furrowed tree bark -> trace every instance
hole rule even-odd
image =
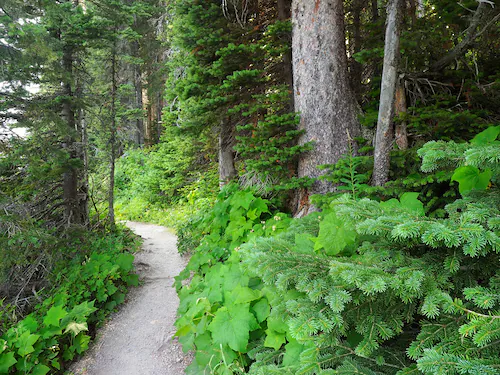
[[[318,178],[322,173],[316,166],[336,163],[342,155],[349,151],[349,134],[354,137],[360,134],[360,127],[357,117],[357,105],[349,80],[345,41],[343,1],[339,0],[293,0],[292,5],[293,34],[292,39],[294,89],[295,110],[301,113],[300,126],[305,132],[299,140],[299,144],[314,143],[314,150],[301,155],[298,166],[298,177]],[[310,210],[308,195],[329,192],[335,187],[327,181],[316,180],[308,190],[300,193],[296,215],[301,215]]]
[[[80,158],[83,160],[83,167],[80,190],[80,200],[79,198],[81,212],[83,212],[84,224],[88,225],[90,220],[89,215],[89,171],[88,148],[88,138],[87,125],[85,115],[85,110],[82,108],[80,108],[79,113],[79,131],[81,138]]]
[[[219,184],[221,188],[237,176],[237,172],[235,168],[234,159],[234,151],[233,149],[235,141],[234,127],[228,118],[223,118],[220,123],[219,136]]]
[[[398,77],[399,45],[402,20],[403,0],[391,0],[387,10],[387,15],[385,39],[384,56],[379,111],[378,116],[374,157],[374,167],[372,180],[373,186],[382,186],[388,181],[390,161],[390,153],[394,140],[394,133],[393,122],[395,111],[395,104],[396,88]]]

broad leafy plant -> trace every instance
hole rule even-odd
[[[134,256],[128,251],[133,243],[120,236],[107,236],[87,242],[90,247],[89,255],[84,257],[76,255],[72,262],[60,264],[61,269],[56,268],[53,273],[57,276],[53,282],[57,287],[50,291],[49,296],[38,305],[33,312],[7,330],[0,338],[0,374],[21,373],[40,375],[63,372],[65,364],[87,350],[91,337],[88,330],[100,323],[116,306],[124,301],[127,285],[138,285],[138,276],[132,273]],[[72,248],[58,250],[71,252]]]
[[[273,329],[269,324],[269,300],[271,293],[258,278],[250,277],[240,266],[239,252],[241,244],[261,237],[276,234],[288,227],[290,220],[286,215],[279,213],[271,215],[268,201],[254,195],[249,191],[239,191],[236,186],[229,186],[219,195],[219,199],[211,211],[199,220],[195,228],[203,234],[186,269],[176,279],[176,286],[180,297],[179,318],[176,323],[177,333],[185,350],[196,349],[195,359],[186,372],[194,375],[206,371],[215,374],[241,373],[251,362],[249,353],[256,338],[265,338],[266,346],[274,348],[279,347],[284,338],[283,329]]]
[[[198,223],[203,236],[187,268],[175,282],[181,299],[177,333],[185,349],[196,349],[195,360],[188,370],[190,374],[208,373],[219,374],[365,374],[499,374],[498,361],[500,355],[499,312],[500,278],[497,265],[500,248],[500,195],[498,190],[500,153],[497,140],[500,130],[496,127],[480,133],[470,143],[430,142],[420,150],[423,171],[448,171],[464,196],[447,205],[440,217],[428,215],[419,192],[407,192],[389,200],[374,200],[346,194],[333,200],[323,212],[292,220],[269,216],[267,204],[248,192],[232,190],[228,195],[222,194],[214,209]]]

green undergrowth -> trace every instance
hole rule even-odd
[[[440,215],[430,215],[420,192],[406,192],[396,198],[377,200],[346,194],[331,200],[324,210],[301,219],[291,219],[282,214],[271,213],[267,202],[244,191],[232,191],[226,196],[221,195],[213,210],[197,222],[200,235],[190,245],[198,245],[187,267],[176,280],[180,301],[177,335],[185,350],[195,350],[195,359],[187,370],[187,374],[366,374],[429,374],[500,374],[500,298],[500,275],[498,269],[500,246],[500,140],[500,125],[482,132],[469,143],[429,142],[419,150],[423,173],[445,171],[451,175],[449,183],[458,185],[460,196],[446,205]]]
[[[182,226],[200,211],[206,210],[213,205],[218,189],[218,173],[216,165],[208,165],[202,170],[192,170],[190,163],[193,157],[185,154],[186,146],[176,139],[168,141],[147,149],[128,150],[117,162],[115,197],[116,195],[115,210],[117,219],[146,222],[162,225],[176,229]]]
[[[66,365],[86,350],[95,329],[117,305],[124,302],[128,286],[138,285],[138,277],[133,272],[133,252],[138,248],[138,240],[127,231],[121,230],[115,233],[93,233],[83,238],[56,242],[52,251],[62,254],[51,270],[45,290],[39,292],[39,301],[31,313],[19,321],[15,322],[7,316],[9,309],[3,308],[1,320],[8,323],[2,324],[2,334],[0,338],[0,374],[34,374],[38,375],[63,373]]]

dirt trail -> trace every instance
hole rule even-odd
[[[184,369],[190,363],[190,357],[182,353],[181,345],[172,337],[175,332],[174,324],[178,302],[178,298],[173,287],[173,278],[186,266],[186,260],[179,256],[176,247],[176,237],[164,227],[142,223],[130,222],[126,225],[144,239],[143,250],[136,255],[135,263],[143,284],[131,290],[125,304],[98,333],[97,339],[85,357],[73,365],[70,370],[76,375],[179,375],[184,373]]]

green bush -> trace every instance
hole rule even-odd
[[[249,277],[240,267],[238,253],[241,244],[259,237],[272,235],[282,232],[292,220],[282,213],[271,214],[268,201],[254,195],[249,191],[239,191],[236,185],[230,185],[221,192],[213,209],[191,224],[193,232],[202,233],[190,240],[189,244],[198,243],[187,267],[176,279],[176,286],[181,300],[178,312],[180,317],[176,323],[177,333],[185,351],[197,348],[195,359],[188,369],[187,373],[197,374],[206,370],[214,374],[221,374],[231,370],[238,371],[250,363],[247,353],[247,345],[253,336],[260,334],[268,315],[269,305],[263,285],[258,279]],[[182,241],[190,236],[183,236],[179,247],[184,250],[188,246]],[[192,276],[188,286],[183,284]]]
[[[75,247],[58,247],[57,251],[64,252],[72,259],[57,263],[52,273],[51,283],[56,286],[45,294],[49,296],[35,307],[34,311],[22,320],[8,328],[0,338],[0,373],[17,373],[36,374],[59,373],[64,369],[64,365],[86,350],[91,338],[89,331],[90,327],[98,325],[116,306],[124,301],[127,285],[138,285],[138,276],[132,273],[134,256],[130,252],[136,246],[131,238],[122,233],[117,235],[101,235],[95,234],[81,243],[81,247],[88,247],[86,252],[77,251]]]
[[[183,146],[188,146],[179,141],[169,141],[147,150],[130,150],[117,162],[116,183],[116,200],[115,209],[118,220],[134,220],[155,223],[177,229],[188,221],[190,217],[200,210],[207,209],[211,206],[219,189],[217,168],[212,165],[206,166],[205,170],[191,170],[190,165],[191,157],[183,154]]]
[[[254,374],[444,374],[499,374],[500,338],[498,254],[500,250],[500,167],[500,127],[492,127],[478,135],[469,143],[429,142],[420,151],[423,171],[450,170],[463,196],[446,206],[442,217],[429,217],[418,193],[406,192],[397,199],[378,201],[346,195],[332,201],[328,210],[291,222],[271,236],[267,233],[253,236],[245,232],[238,246],[227,238],[228,231],[207,231],[189,265],[177,281],[181,302],[177,333],[186,349],[196,348],[196,357],[188,373],[196,374],[205,371],[216,374],[247,373]],[[233,194],[226,204],[245,200]],[[188,285],[181,285],[190,275],[192,279]],[[223,242],[228,247],[221,251],[219,241]]]

